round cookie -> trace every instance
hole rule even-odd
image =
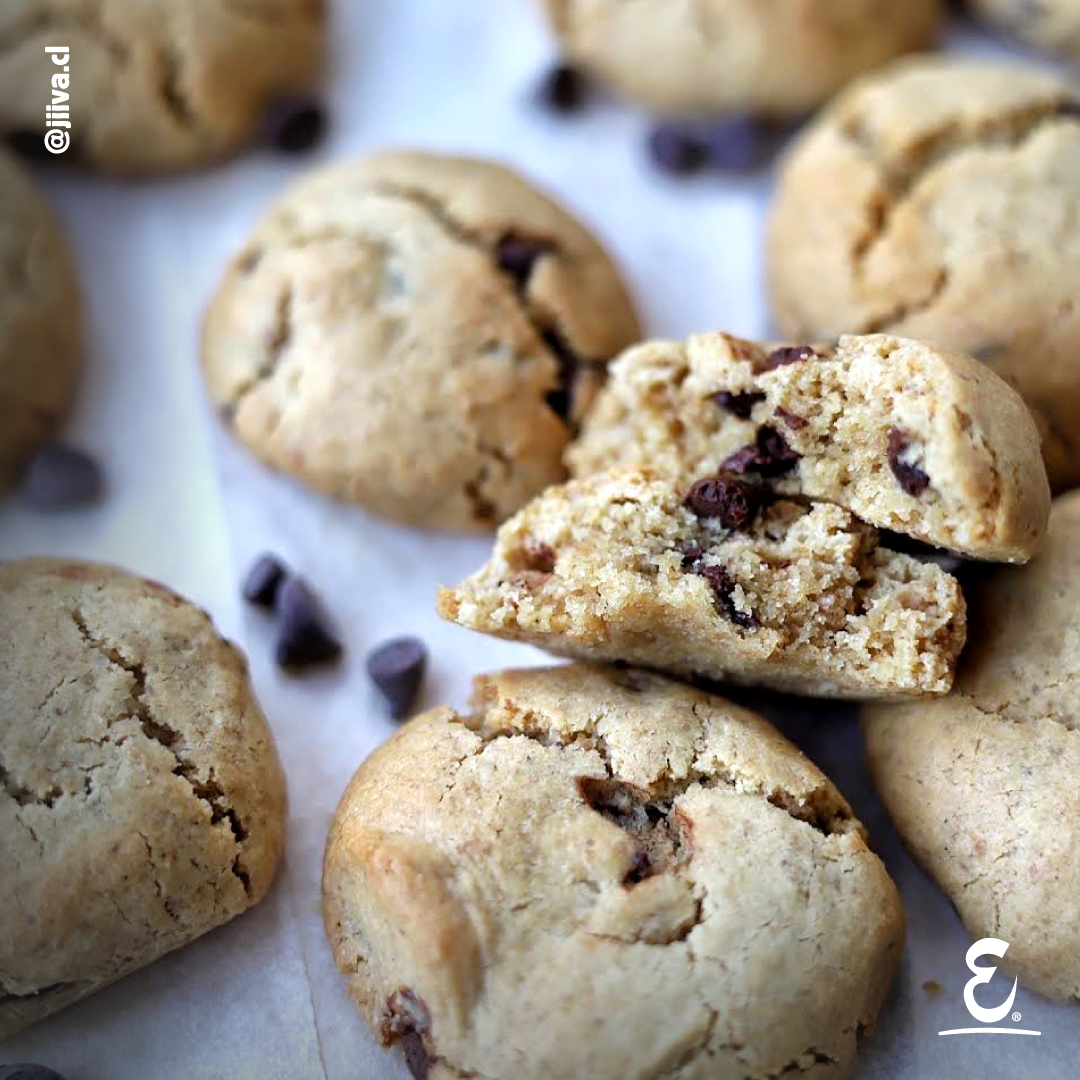
[[[0,492],[16,478],[29,453],[50,433],[69,402],[79,368],[80,306],[74,268],[64,240],[50,210],[23,171],[7,153],[0,151],[0,306]]]
[[[126,174],[160,173],[212,162],[237,149],[254,134],[264,110],[277,98],[301,91],[315,79],[320,69],[324,20],[324,0],[260,0],[255,4],[230,0],[103,0],[89,5],[80,0],[6,0],[0,7],[0,133],[42,151],[43,113],[49,93],[49,76],[63,76],[63,65],[51,66],[46,46],[64,45],[70,49],[70,85],[63,90],[69,94],[71,148],[57,160],[74,157],[104,171]]]
[[[970,8],[980,17],[1010,36],[1037,48],[1056,53],[1076,63],[1080,63],[1080,5],[1074,0],[968,0]]]
[[[1080,772],[1080,717],[1076,707],[1080,680],[1080,491],[1055,501],[1046,546],[1039,557],[1022,570],[999,570],[969,590],[973,632],[951,696],[932,702],[867,709],[865,716],[868,761],[879,793],[909,848],[949,897],[975,940],[989,935],[1010,942],[1000,966],[1033,990],[1062,999],[1080,998],[1080,799],[1076,779]]]
[[[1080,279],[1080,233],[1074,226],[1080,211],[1080,112],[1067,84],[1042,72],[984,62],[923,58],[899,63],[856,84],[831,104],[792,149],[779,178],[769,229],[768,250],[771,298],[780,333],[795,340],[825,340],[847,333],[889,332],[954,348],[983,360],[1023,395],[1039,424],[1051,486],[1058,490],[1080,482],[1080,306],[1075,301],[1076,281]]]
[[[0,832],[4,845],[0,903],[0,1040],[220,925],[259,901],[271,882],[284,841],[285,787],[272,736],[253,694],[242,654],[216,634],[208,616],[165,588],[122,571],[88,563],[34,559],[0,564]]]
[[[902,53],[931,44],[942,18],[939,0],[905,0],[901,3],[882,3],[877,0],[705,0],[695,3],[673,3],[669,0],[545,0],[549,18],[567,57],[630,98],[659,113],[690,116],[749,112],[761,115],[799,116],[811,110],[854,76]]]
[[[470,716],[438,707],[411,722],[366,760],[349,785],[334,818],[323,866],[324,919],[338,966],[349,978],[349,993],[384,1044],[401,1043],[414,1077],[543,1080],[553,1077],[686,1080],[728,1076],[847,1077],[852,1071],[859,1036],[871,1027],[897,966],[904,925],[896,889],[842,797],[824,775],[761,718],[724,700],[637,670],[575,665],[479,676]]]
[[[391,153],[313,171],[279,201],[232,264],[209,308],[203,333],[203,364],[211,396],[245,444],[265,462],[336,498],[356,501],[374,512],[408,525],[464,531],[488,530],[544,487],[564,477],[561,455],[603,377],[605,361],[640,334],[634,310],[616,271],[595,239],[562,209],[515,174],[490,162],[417,153]]]

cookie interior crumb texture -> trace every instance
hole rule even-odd
[[[490,562],[457,588],[439,590],[438,609],[443,618],[497,636],[534,643],[551,652],[572,657],[626,661],[680,674],[828,696],[866,698],[946,693],[951,685],[954,665],[965,639],[965,605],[957,581],[935,565],[880,547],[876,531],[837,505],[776,497],[729,518],[700,515],[687,504],[685,489],[647,470],[620,467],[546,491],[500,529]]]
[[[326,929],[351,996],[383,1044],[401,1044],[415,1076],[548,1080],[554,1076],[680,1080],[711,1075],[849,1077],[860,1037],[871,1028],[900,956],[904,926],[897,891],[840,793],[806,758],[756,715],[723,700],[646,672],[585,664],[479,676],[471,715],[437,707],[410,723],[371,755],[353,778],[335,815],[324,860],[323,906]]]
[[[985,362],[1024,396],[1039,426],[1051,485],[1058,490],[1080,483],[1080,313],[1075,284],[1080,278],[1080,113],[1074,88],[1041,70],[978,61],[926,57],[897,63],[858,82],[828,106],[792,148],[778,178],[768,231],[768,261],[771,302],[780,334],[799,341],[831,340],[843,333],[889,332],[961,350]]]
[[[611,365],[611,375],[567,461],[577,476],[618,464],[648,465],[687,484],[727,468],[753,474],[760,461],[740,461],[739,454],[766,430],[779,435],[796,458],[789,469],[768,479],[775,491],[838,503],[866,522],[971,556],[1000,561],[1026,561],[1036,549],[1045,529],[1050,499],[1036,426],[1018,394],[975,359],[888,335],[845,336],[836,345],[764,346],[723,334],[693,336],[687,343],[649,342],[632,348]]]
[[[939,701],[872,707],[865,714],[868,762],[879,793],[907,846],[951,899],[973,939],[994,935],[1011,943],[1000,967],[1033,991],[1073,1002],[1080,997],[1080,806],[1076,780],[1080,772],[1080,716],[1077,709],[1080,660],[1080,491],[1055,500],[1045,549],[1026,568],[997,570],[971,589],[972,640],[961,661],[953,693]]]
[[[251,690],[242,654],[218,636],[206,615],[160,585],[97,564],[36,559],[0,564],[0,829],[4,852],[0,888],[0,1039],[89,994],[234,917],[261,899],[271,882],[284,842],[285,787],[272,736]]]
[[[392,153],[317,170],[284,195],[231,266],[207,313],[203,338],[203,362],[211,397],[244,443],[266,463],[298,477],[331,497],[350,500],[403,524],[456,531],[488,531],[544,487],[565,477],[561,456],[603,378],[606,360],[640,336],[634,309],[617,272],[595,239],[563,210],[512,172],[489,162],[423,154]]]

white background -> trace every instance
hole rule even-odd
[[[160,578],[209,609],[225,632],[243,643],[288,771],[291,805],[287,862],[269,898],[253,912],[0,1046],[0,1061],[39,1060],[78,1080],[291,1080],[407,1077],[400,1059],[382,1054],[347,999],[322,932],[317,891],[322,845],[335,802],[359,760],[394,729],[362,673],[365,650],[394,633],[417,632],[432,645],[433,667],[422,704],[465,704],[472,672],[540,659],[533,650],[480,638],[439,622],[431,607],[436,584],[454,582],[483,561],[487,543],[409,532],[321,499],[258,467],[217,428],[203,398],[196,360],[199,316],[227,260],[272,195],[308,164],[390,145],[485,153],[514,164],[557,195],[599,233],[629,276],[651,334],[670,337],[713,328],[762,337],[768,328],[761,278],[761,243],[768,178],[672,180],[655,174],[642,159],[643,117],[617,104],[601,103],[575,119],[552,117],[532,105],[531,90],[553,56],[553,45],[524,0],[339,0],[327,94],[333,134],[315,159],[287,159],[260,152],[215,170],[173,180],[124,185],[75,175],[42,177],[68,228],[81,268],[87,304],[85,378],[67,436],[96,453],[109,472],[109,498],[94,511],[41,515],[11,498],[0,504],[0,559],[45,552],[103,559]],[[751,698],[833,776],[863,819],[904,895],[910,940],[898,984],[860,1061],[860,1078],[970,1077],[1073,1078],[1080,1047],[1077,1010],[1019,990],[1015,1007],[1042,1037],[938,1037],[937,1030],[972,1024],[962,1002],[968,939],[948,903],[903,853],[861,771],[859,737],[851,709],[759,695]],[[273,632],[263,616],[240,609],[236,585],[254,554],[276,550],[308,577],[327,600],[347,644],[348,656],[338,671],[302,679],[282,677],[269,661]],[[1000,975],[979,996],[985,1004],[1005,999],[1008,982]],[[972,35],[952,35],[954,49],[995,48]],[[922,989],[928,979],[942,985],[937,995]]]

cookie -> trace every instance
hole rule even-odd
[[[1058,490],[1080,482],[1080,306],[1075,303],[1075,283],[1080,277],[1080,233],[1072,226],[1080,213],[1080,110],[1067,84],[1042,72],[978,61],[921,58],[896,64],[856,84],[830,105],[792,148],[779,177],[767,235],[771,300],[780,334],[795,341],[828,340],[842,333],[890,332],[966,352],[985,362],[1024,396],[1039,425],[1051,486]]]
[[[1030,988],[1060,999],[1080,999],[1080,814],[1077,692],[1080,674],[1080,493],[1071,493],[1054,501],[1046,547],[1037,559],[1021,570],[1001,569],[970,589],[972,625],[977,627],[961,663],[953,693],[940,701],[869,708],[865,715],[867,758],[879,793],[907,846],[953,902],[972,938],[997,937],[1010,943],[1000,966]]]
[[[885,335],[842,338],[836,346],[763,346],[724,334],[693,336],[686,344],[658,340],[633,347],[611,365],[610,377],[568,457],[574,475],[587,475],[615,465],[647,465],[686,484],[722,472],[762,475],[757,447],[763,438],[781,442],[793,456],[791,467],[767,478],[772,491],[838,503],[865,522],[911,536],[929,544],[984,559],[1024,562],[1033,554],[1045,528],[1050,499],[1035,426],[1020,396],[974,359]]]
[[[1037,48],[1058,54],[1076,63],[1080,63],[1080,8],[1074,0],[968,0],[970,9],[979,17],[1009,36]]]
[[[259,458],[333,497],[358,502],[377,514],[414,526],[461,531],[488,531],[544,487],[563,478],[562,453],[602,378],[606,360],[640,335],[635,313],[617,272],[595,239],[562,209],[511,171],[489,162],[419,153],[391,153],[316,170],[280,199],[230,268],[206,315],[202,358],[211,397],[231,418],[236,434]]]
[[[70,129],[71,145],[57,161],[76,160],[108,172],[134,175],[167,172],[220,160],[254,137],[264,113],[276,100],[307,88],[319,74],[325,16],[322,0],[260,0],[255,4],[230,0],[101,0],[89,5],[80,0],[5,0],[0,9],[0,133],[37,156],[52,158],[43,148],[45,109],[51,98],[70,112]],[[45,47],[68,46],[68,62],[60,54],[46,54]],[[70,78],[68,85],[50,89],[50,78]]]
[[[895,887],[841,795],[820,771],[759,717],[724,700],[634,669],[577,665],[479,676],[470,714],[439,707],[410,722],[362,764],[336,810],[323,864],[323,904],[326,929],[352,999],[384,1045],[401,1044],[413,1077],[542,1080],[558,1077],[665,1080],[713,1077],[850,1076],[860,1036],[871,1028],[900,956],[904,923]]]
[[[548,15],[566,56],[627,97],[658,113],[686,116],[747,112],[776,116],[800,116],[818,105],[852,77],[904,52],[930,45],[936,35],[942,15],[939,0],[907,0],[903,3],[880,3],[875,0],[785,0],[781,3],[752,0],[705,0],[693,4],[654,0],[544,0]]]
[[[79,365],[80,303],[72,259],[52,213],[22,170],[7,153],[0,152],[0,283],[0,492],[15,480],[33,449],[51,433],[71,398]]]
[[[825,696],[867,698],[947,693],[965,634],[965,606],[957,581],[934,564],[882,548],[875,530],[837,505],[770,497],[766,488],[731,477],[691,491],[647,470],[618,468],[546,491],[500,529],[490,561],[457,588],[439,590],[438,611],[445,618],[475,630],[535,644],[558,655],[634,663],[685,676],[756,685]]]
[[[219,637],[206,615],[160,585],[100,565],[44,559],[0,564],[0,834],[5,840],[0,900],[0,1040],[228,921],[260,900],[271,882],[284,843],[285,787],[271,734],[252,692],[241,653]]]

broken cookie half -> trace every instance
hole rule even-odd
[[[610,367],[610,377],[568,459],[573,475],[588,475],[615,465],[646,465],[687,484],[720,473],[767,485],[772,493],[831,501],[872,525],[908,535],[927,544],[978,559],[1024,563],[1034,554],[1045,532],[1050,497],[1036,426],[1020,396],[991,370],[971,357],[884,334],[842,337],[835,346],[793,345],[774,348],[722,334],[692,336],[685,344],[654,340],[629,349]]]

